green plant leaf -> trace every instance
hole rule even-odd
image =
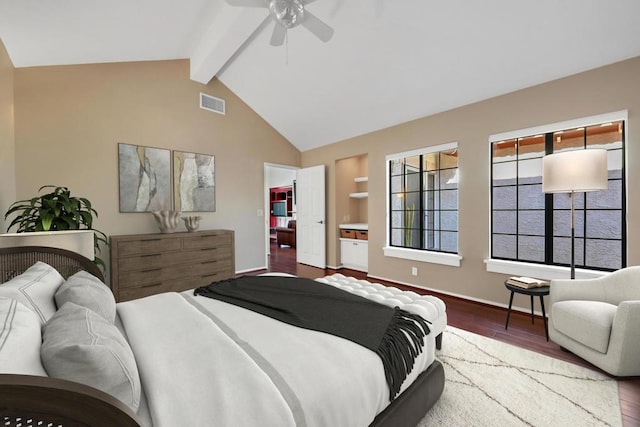
[[[17,201],[11,204],[5,215],[5,219],[15,214],[6,231],[17,226],[17,232],[50,231],[63,230],[90,229],[94,230],[94,247],[97,255],[101,251],[100,244],[104,243],[106,247],[110,246],[106,235],[100,231],[93,229],[93,219],[98,216],[98,212],[93,208],[91,202],[83,197],[74,197],[66,186],[43,185],[37,192],[49,191],[33,198]],[[96,255],[95,259],[96,264],[104,269],[105,263]]]
[[[78,222],[72,217],[66,216],[64,217],[60,217],[58,222],[60,229],[68,230],[79,229]]]
[[[80,222],[90,229],[92,228],[92,215],[90,212],[86,211],[82,211],[78,213],[81,218]]]
[[[41,223],[42,231],[47,231],[51,230],[51,226],[54,220],[55,216],[49,213],[50,212],[44,212],[46,213],[41,213]]]
[[[87,210],[93,211],[91,203],[88,199],[84,198],[78,198],[82,204],[86,207]]]

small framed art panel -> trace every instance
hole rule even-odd
[[[171,209],[172,204],[171,195],[171,150],[120,143],[118,147],[119,175],[119,196],[120,212],[145,212]]]
[[[174,210],[184,212],[214,212],[216,207],[215,198],[215,177],[214,156],[205,154],[191,153],[179,151],[173,151],[173,165],[174,171],[173,175],[174,187]]]

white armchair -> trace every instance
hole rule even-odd
[[[553,280],[550,285],[549,334],[552,341],[614,376],[640,376],[640,265],[622,269],[595,279],[573,280]]]

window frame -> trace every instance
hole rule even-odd
[[[456,210],[458,217],[456,230],[457,234],[457,253],[402,247],[391,245],[391,174],[390,165],[392,160],[396,160],[411,157],[454,150],[459,148],[458,142],[451,142],[399,153],[390,154],[385,157],[386,185],[385,189],[386,195],[386,242],[383,248],[384,256],[404,259],[459,267],[462,259],[459,253],[459,235],[460,231],[459,226],[459,192],[458,195],[458,206]],[[458,177],[460,176],[460,167],[458,163],[457,169]],[[425,197],[421,192],[420,197]]]
[[[624,266],[627,258],[628,234],[626,228],[627,205],[628,195],[627,147],[629,139],[628,126],[628,110],[622,110],[614,112],[597,115],[507,132],[498,134],[490,135],[489,140],[488,164],[489,168],[489,210],[488,257],[485,261],[487,271],[490,272],[538,277],[548,279],[568,278],[570,267],[563,265],[501,259],[492,257],[493,231],[492,216],[493,204],[493,157],[492,153],[493,143],[513,139],[551,133],[569,129],[591,126],[609,122],[624,121],[622,155],[622,185],[621,228],[622,259],[620,263]],[[576,268],[576,278],[595,278],[607,274],[610,270],[597,268]]]

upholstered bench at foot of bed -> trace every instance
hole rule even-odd
[[[352,293],[392,307],[398,306],[403,309],[420,315],[431,323],[430,328],[435,337],[436,345],[437,350],[442,348],[442,335],[447,325],[446,307],[445,303],[440,299],[436,297],[428,295],[421,295],[412,291],[404,291],[400,289],[351,277],[347,277],[339,273],[316,279],[317,281],[331,285]]]

